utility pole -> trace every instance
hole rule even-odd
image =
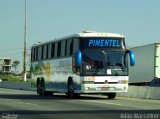
[[[25,83],[26,81],[26,53],[27,55],[26,50],[26,46],[27,42],[26,44],[27,39],[26,41],[27,31],[27,0],[25,0],[25,19],[24,32],[24,57],[23,68],[24,78],[23,76]]]

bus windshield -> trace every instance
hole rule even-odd
[[[101,76],[107,75],[111,76],[115,76],[122,75],[120,76],[128,75],[127,60],[125,58],[125,52],[123,51],[99,51],[95,50],[97,51],[83,51],[82,54],[82,75],[98,76],[103,75]]]

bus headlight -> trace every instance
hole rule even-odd
[[[120,80],[119,79],[118,84],[128,84],[128,80]]]
[[[89,90],[89,87],[85,87],[85,90]]]

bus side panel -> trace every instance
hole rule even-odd
[[[66,58],[62,59],[58,59],[45,61],[42,62],[42,61],[34,63],[32,63],[32,67],[31,65],[33,71],[32,72],[32,79],[34,79],[34,84],[36,87],[36,81],[38,78],[42,79],[42,77],[45,81],[45,87],[46,91],[61,92],[67,92],[68,90],[68,78],[71,77],[72,77],[74,84],[74,89],[76,90],[80,90],[81,86],[80,85],[80,78],[79,76],[72,73],[72,58]]]

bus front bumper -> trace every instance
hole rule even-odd
[[[123,84],[109,85],[105,85],[99,84],[99,85],[85,84],[86,85],[82,85],[81,88],[81,93],[109,93],[116,92],[114,93],[119,92],[127,92],[128,88],[128,84]]]

